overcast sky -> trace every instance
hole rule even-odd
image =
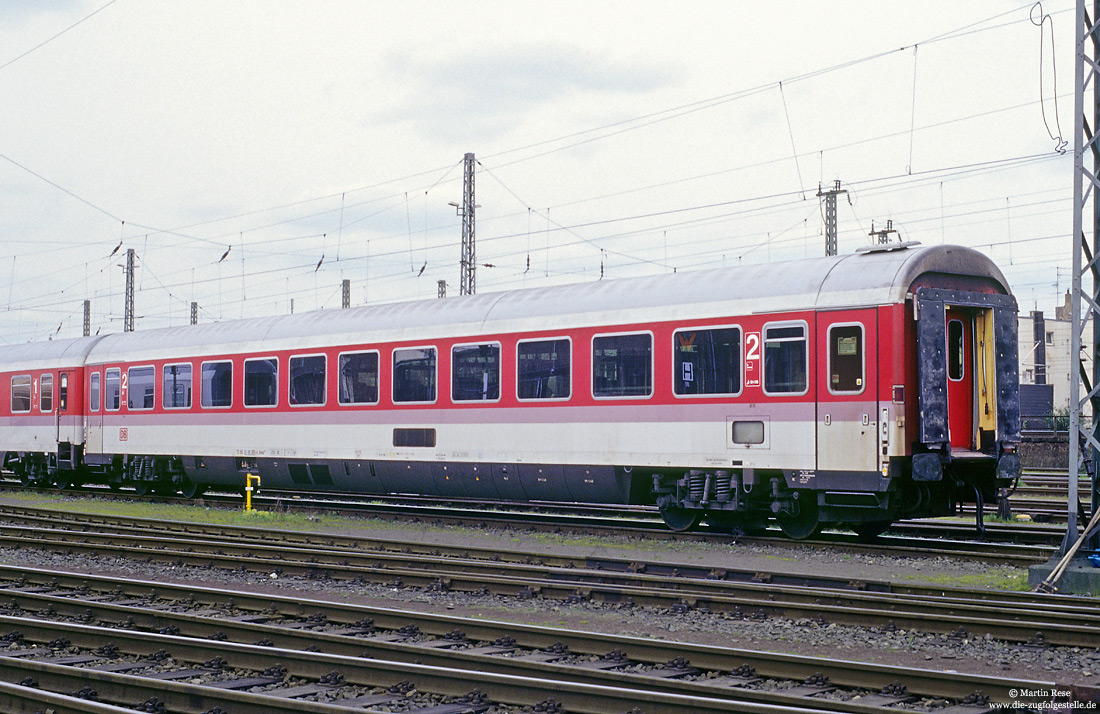
[[[867,233],[891,220],[901,240],[969,245],[993,257],[1009,278],[1023,310],[1052,310],[1070,283],[1072,209],[1073,3],[960,2],[560,2],[329,2],[0,0],[0,343],[81,335],[83,299],[92,300],[92,333],[122,331],[125,249],[137,251],[137,330],[186,323],[197,301],[202,322],[290,312],[340,308],[342,279],[351,279],[353,305],[435,297],[438,279],[458,294],[461,220],[449,203],[462,201],[462,155],[476,154],[477,254],[479,292],[817,256],[825,251],[818,185],[843,181],[838,213],[841,254],[872,242]],[[1062,156],[1050,132],[1071,142]]]

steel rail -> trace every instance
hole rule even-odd
[[[6,714],[30,714],[47,711],[57,714],[134,714],[133,707],[121,707],[43,690],[41,688],[22,686],[0,680],[0,701]]]
[[[211,538],[217,546],[239,547],[250,546],[249,552],[279,548],[280,553],[304,549],[313,557],[320,552],[337,553],[373,564],[378,562],[378,556],[398,556],[427,555],[493,563],[514,563],[568,569],[572,572],[595,569],[603,579],[618,573],[639,573],[726,582],[767,582],[774,585],[792,585],[937,597],[954,597],[964,601],[986,601],[1016,607],[1021,605],[1060,602],[1062,607],[1071,607],[1082,599],[1063,596],[1058,598],[1026,592],[981,590],[869,580],[854,580],[850,578],[762,571],[758,569],[741,569],[676,561],[652,561],[641,563],[636,559],[588,554],[579,556],[538,551],[472,545],[454,546],[438,542],[415,542],[400,538],[300,531],[248,526],[234,526],[82,513],[0,505],[0,516],[17,517],[23,522],[37,524],[51,532],[66,524],[94,530],[94,536],[105,537],[113,533],[141,537],[185,538],[187,543],[196,543],[195,537]]]
[[[730,687],[730,677],[692,680],[614,670],[604,670],[522,657],[482,654],[478,650],[509,652],[510,647],[495,647],[489,642],[473,651],[368,637],[351,636],[252,622],[84,600],[77,596],[53,596],[40,593],[22,593],[5,590],[3,594],[24,609],[29,605],[49,610],[53,615],[73,617],[94,617],[99,624],[153,632],[171,630],[175,635],[193,638],[213,638],[243,643],[263,641],[266,647],[299,650],[322,647],[328,654],[469,670],[529,678],[550,679],[601,686],[629,686],[648,691],[780,705],[808,710],[826,709],[858,714],[880,714],[888,701],[904,700],[906,696],[878,697],[882,704],[868,704],[862,701],[867,695],[853,702],[813,699],[814,688],[805,687],[805,694],[786,693],[781,689],[761,691]],[[684,661],[682,671],[698,671]],[[666,674],[676,675],[676,669],[665,669]],[[508,637],[508,629],[501,629],[502,637]],[[818,673],[810,671],[804,677]]]
[[[564,516],[532,513],[465,511],[451,507],[406,506],[390,504],[365,503],[338,508],[327,502],[312,502],[308,504],[296,500],[295,510],[360,517],[377,516],[408,518],[420,521],[429,520],[442,523],[512,526],[556,531],[565,526],[589,532],[603,532],[623,536],[727,543],[731,541],[789,546],[794,543],[785,537],[734,536],[710,532],[672,533],[658,520],[632,520],[620,518]],[[1026,566],[1047,561],[1053,552],[1053,546],[1047,547],[981,542],[950,541],[932,538],[915,539],[911,538],[881,537],[870,543],[861,542],[855,536],[829,533],[817,539],[796,542],[800,546],[839,548],[853,552],[895,555],[934,554],[940,556]],[[18,507],[0,506],[13,514]]]
[[[660,608],[682,606],[751,615],[757,611],[790,619],[824,618],[831,622],[861,626],[873,624],[936,632],[964,631],[1010,641],[1028,641],[1040,633],[1048,644],[1093,647],[1098,624],[1095,604],[1078,599],[1056,601],[1060,606],[1045,605],[1046,599],[1025,607],[1017,597],[1010,616],[996,603],[972,603],[960,598],[887,594],[819,588],[792,588],[769,584],[690,579],[636,573],[619,575],[604,571],[584,573],[573,569],[465,559],[440,561],[439,557],[379,554],[361,555],[339,550],[305,549],[227,542],[82,532],[56,532],[43,529],[18,528],[19,535],[10,534],[11,527],[0,528],[0,542],[11,547],[54,548],[65,551],[104,552],[162,562],[249,569],[254,571],[368,580],[427,588],[480,592],[486,589],[508,596],[539,596],[562,600],[592,600],[611,604],[628,603]],[[1069,612],[1062,612],[1067,602],[1080,603]]]
[[[531,707],[552,698],[568,711],[583,714],[603,714],[635,708],[650,714],[729,712],[731,707],[753,714],[791,714],[808,711],[803,702],[796,707],[737,700],[735,692],[725,697],[713,697],[519,676],[342,655],[209,640],[66,623],[51,623],[25,618],[0,616],[0,626],[16,628],[28,641],[47,642],[61,634],[76,647],[88,649],[110,642],[127,654],[148,656],[165,649],[175,660],[197,664],[218,657],[229,667],[257,671],[276,665],[285,668],[288,675],[314,682],[336,671],[347,684],[371,687],[390,687],[408,679],[418,691],[457,698],[470,693],[472,687],[494,702]],[[279,697],[155,679],[4,656],[0,653],[0,675],[10,679],[7,672],[29,672],[47,689],[55,679],[64,687],[78,671],[81,677],[97,686],[111,686],[111,698],[119,688],[134,693],[138,702],[152,691],[168,708],[184,712],[194,711],[196,697],[203,707],[226,706],[236,714],[263,714],[271,712],[346,713],[348,708]],[[817,712],[844,712],[827,702],[821,702]]]
[[[816,671],[826,675],[832,683],[843,686],[878,688],[900,681],[911,692],[922,696],[961,697],[979,690],[999,701],[1007,701],[1009,688],[1034,684],[1036,688],[1043,688],[1045,683],[1022,683],[1018,680],[813,657],[766,653],[723,647],[672,642],[610,634],[594,633],[455,616],[303,598],[70,573],[0,566],[0,577],[18,583],[23,591],[61,587],[147,601],[163,598],[187,599],[210,608],[231,606],[246,611],[304,619],[323,615],[326,622],[356,626],[368,617],[380,629],[396,631],[411,625],[426,634],[442,637],[459,629],[472,641],[492,642],[505,633],[515,639],[517,645],[540,650],[565,641],[571,652],[598,656],[613,648],[621,650],[629,659],[656,664],[681,655],[688,658],[692,666],[705,670],[731,671],[745,664],[755,669],[760,676],[799,680]],[[177,617],[157,610],[134,619],[133,626],[152,625]],[[223,620],[217,623],[219,633],[228,627],[267,632],[269,628],[251,627]],[[356,640],[358,652],[382,652],[366,638]],[[93,604],[73,599],[73,607],[89,607]],[[338,639],[335,635],[318,637],[327,644]],[[21,595],[5,588],[4,597]],[[120,613],[126,611],[117,605],[113,609]],[[271,632],[285,639],[290,635]],[[108,603],[97,603],[107,609]]]

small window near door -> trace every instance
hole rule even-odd
[[[59,407],[59,411],[63,412],[67,412],[67,403],[68,383],[67,374],[63,372],[60,376],[59,393],[58,397]]]
[[[111,411],[116,411],[120,409],[121,399],[121,370],[117,368],[113,368],[105,370],[105,409]]]
[[[948,322],[947,330],[948,364],[948,378],[954,381],[962,380],[965,373],[965,355],[963,323],[959,320],[952,320]]]
[[[829,328],[829,392],[836,394],[856,394],[864,391],[864,354],[863,325],[834,325]]]
[[[53,375],[42,375],[40,381],[41,388],[40,403],[40,408],[42,412],[51,412],[53,408]]]
[[[100,400],[101,378],[100,373],[96,372],[90,375],[90,387],[89,391],[90,399],[89,410],[93,412],[98,412],[100,408]]]

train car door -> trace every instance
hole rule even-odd
[[[106,401],[105,388],[102,381],[103,377],[102,371],[97,370],[87,373],[88,389],[87,394],[87,407],[85,411],[86,437],[86,452],[99,454],[103,451],[103,412]]]
[[[816,321],[817,461],[817,471],[861,472],[877,471],[879,466],[878,435],[877,367],[878,363],[877,310],[865,309],[817,313]]]
[[[73,407],[73,391],[81,386],[75,382],[75,370],[62,370],[57,373],[57,395],[55,411],[58,443],[79,443],[83,441],[78,415]]]
[[[974,375],[974,325],[971,311],[963,308],[947,306],[945,310],[947,350],[947,377],[948,431],[951,448],[969,450],[975,448],[974,439],[976,428],[974,417],[975,390]]]

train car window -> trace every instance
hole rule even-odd
[[[201,406],[205,408],[223,408],[232,406],[232,362],[225,361],[221,362],[206,362],[201,364],[201,390],[200,394]]]
[[[948,375],[951,380],[958,381],[963,379],[965,371],[965,356],[963,323],[959,320],[949,320],[947,327],[948,357]]]
[[[59,407],[59,411],[63,412],[67,411],[67,400],[68,384],[67,373],[62,373],[60,376],[59,393],[58,397]]]
[[[393,402],[433,402],[436,398],[436,349],[432,347],[421,347],[419,348],[395,349],[393,353]]]
[[[19,412],[23,413],[31,411],[31,390],[32,380],[29,375],[21,375],[11,377],[11,409],[13,413]]]
[[[600,336],[593,339],[593,395],[597,397],[619,397],[648,396],[652,394],[652,335],[644,333]]]
[[[674,387],[676,395],[735,395],[741,391],[741,329],[736,327],[718,329],[684,330],[676,332],[673,340],[674,362]]]
[[[379,402],[379,353],[373,352],[347,353],[339,355],[338,361],[339,375],[339,390],[338,399],[340,404],[373,404]]]
[[[499,399],[500,363],[500,344],[495,344],[455,346],[452,350],[452,400],[457,401],[483,401]]]
[[[98,412],[100,408],[100,401],[101,379],[100,373],[96,372],[90,375],[89,402],[89,410],[93,412]]]
[[[115,411],[120,410],[121,400],[121,370],[117,368],[106,369],[105,376],[105,393],[104,402],[106,410]]]
[[[244,406],[273,406],[277,405],[278,363],[276,358],[257,359],[245,360],[244,367]]]
[[[569,399],[571,395],[571,343],[567,338],[521,342],[517,346],[517,395],[520,400]]]
[[[829,327],[829,348],[828,357],[829,391],[836,394],[845,393],[852,394],[861,393],[864,389],[864,351],[863,326],[858,324],[850,325],[834,325]]]
[[[128,384],[127,405],[129,410],[145,410],[154,408],[155,380],[155,368],[151,366],[144,367],[133,367],[128,370]]]
[[[324,355],[314,355],[312,356],[291,357],[289,361],[289,400],[291,405],[323,405],[326,401],[326,359]]]
[[[791,325],[766,326],[764,337],[764,391],[771,394],[792,393],[804,393],[808,388],[807,349],[806,324]]]
[[[40,378],[40,410],[47,413],[52,412],[53,406],[53,375],[43,374]]]
[[[192,365],[188,363],[180,364],[164,365],[163,370],[163,407],[173,409],[188,408],[192,407],[193,371]]]

